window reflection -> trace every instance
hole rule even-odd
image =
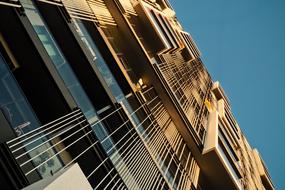
[[[73,97],[75,101],[81,109],[89,121],[89,122],[93,122],[97,120],[96,113],[90,101],[79,82],[64,56],[62,54],[56,43],[53,39],[48,30],[37,9],[30,0],[20,0],[25,10],[25,12],[34,29],[43,45],[48,54],[65,84],[68,89]]]
[[[81,38],[81,39],[89,51],[89,52],[93,57],[93,62],[99,70],[105,81],[105,82],[112,92],[118,102],[120,102],[123,98],[124,100],[124,95],[116,80],[104,60],[97,47],[86,30],[84,25],[83,24],[80,20],[76,19],[77,20],[73,20],[74,26],[76,30]]]
[[[8,68],[2,56],[0,54],[0,93],[1,91],[0,98],[0,108],[8,122],[14,128],[18,135],[20,135],[26,132],[36,128],[40,125],[39,124],[33,112],[27,102],[18,86]]]
[[[18,136],[22,135],[40,126],[39,122],[31,107],[27,101],[21,90],[9,69],[4,59],[0,53],[0,110],[4,115],[6,119],[13,129]],[[41,165],[38,169],[38,171],[42,177],[49,176],[51,172],[55,172],[59,170],[62,166],[61,162],[57,156],[45,164]],[[54,153],[53,148],[43,154],[37,157],[33,161],[34,165],[36,166],[40,164],[48,158],[55,154]],[[37,155],[50,147],[50,144],[45,144],[30,152],[28,156],[33,157]],[[29,150],[43,142],[41,141],[37,141],[31,145],[24,147]]]
[[[132,108],[130,104],[123,93],[119,85],[102,56],[99,50],[87,31],[85,27],[82,22],[78,19],[74,19],[72,23],[84,44],[89,51],[89,52],[93,57],[93,62],[96,66],[100,72],[103,77],[105,82],[111,91],[117,102],[118,102],[122,103],[124,107],[125,107],[129,114],[133,113],[134,110]],[[135,113],[131,117],[134,123],[138,125],[140,122]],[[139,127],[140,130],[143,127]],[[142,131],[139,132],[143,132],[143,129]]]

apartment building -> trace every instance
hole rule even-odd
[[[173,9],[167,0],[0,0],[0,78],[0,143],[0,185],[6,189],[186,189],[229,189],[275,189],[264,163],[257,150],[251,148],[234,118],[231,112],[229,101],[218,82],[213,82],[210,75],[200,59],[201,54],[190,34],[184,31],[176,17]]]

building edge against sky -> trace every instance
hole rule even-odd
[[[190,34],[184,30],[175,16],[175,12],[167,0],[82,0],[78,1],[62,0],[0,0],[0,78],[0,143],[0,166],[1,186],[7,189],[189,189],[219,189],[272,190],[274,186],[262,158],[256,149],[251,148],[231,112],[230,104],[219,82],[213,82],[200,58],[200,52]],[[62,187],[62,183],[69,186]]]

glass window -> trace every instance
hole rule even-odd
[[[4,60],[0,53],[0,108],[6,118],[12,127],[14,128],[18,135],[22,134],[38,127],[39,123],[33,112],[31,108],[27,102],[15,80]]]
[[[89,121],[89,122],[93,122],[97,120],[96,113],[90,101],[79,82],[64,56],[62,54],[56,43],[53,39],[52,35],[49,32],[37,9],[30,0],[20,0],[25,10],[25,12],[34,29],[51,59],[62,79],[69,90],[74,99],[85,115]]]
[[[111,91],[117,102],[118,102],[122,103],[128,112],[133,122],[134,123],[138,126],[139,125],[138,130],[142,133],[144,131],[141,125],[138,124],[142,123],[141,122],[136,115],[137,114],[132,114],[134,111],[129,102],[125,97],[118,83],[109,68],[96,45],[86,29],[83,23],[78,19],[74,19],[73,21],[73,25],[78,33],[78,34],[85,45],[89,52],[93,57],[93,62],[96,66],[103,77],[104,80],[107,85]]]
[[[9,69],[4,59],[0,53],[0,110],[4,115],[7,120],[11,126],[15,131],[16,135],[20,136],[40,126],[39,122],[31,107],[26,99],[17,83]],[[55,172],[59,170],[62,166],[62,165],[58,157],[54,157],[54,158],[39,167],[38,170],[42,177],[50,176],[50,172]],[[51,149],[32,160],[35,166],[40,164],[44,161],[51,157],[54,153],[53,149]],[[51,146],[47,143],[28,153],[30,157],[33,157],[48,149]],[[28,150],[43,142],[39,140],[29,146],[24,147]]]
[[[81,39],[89,51],[89,52],[93,57],[93,62],[96,66],[103,77],[105,81],[105,82],[112,92],[112,93],[118,102],[122,101],[124,99],[124,95],[116,80],[110,70],[97,47],[90,36],[85,27],[81,21],[77,19],[78,20],[73,20],[74,26],[76,30],[81,38]]]

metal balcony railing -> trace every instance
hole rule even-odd
[[[7,142],[8,146],[18,163],[25,173],[26,176],[31,175],[32,172],[39,172],[43,175],[45,174],[39,170],[51,161],[56,158],[59,154],[64,152],[69,147],[81,139],[78,139],[72,143],[67,146],[56,152],[56,147],[61,143],[70,138],[78,132],[85,129],[90,126],[82,113],[78,108],[75,111],[38,128],[20,136],[12,140]],[[79,127],[81,124],[83,127],[77,130],[66,137],[61,139],[57,141],[60,136]],[[28,170],[24,167],[30,163],[33,163],[33,167]],[[67,165],[73,163],[70,161]],[[54,170],[50,170],[51,174]],[[82,136],[83,139],[87,134],[84,136]]]
[[[80,109],[78,109],[36,129],[22,135],[6,143],[8,149],[11,153],[23,174],[26,177],[30,184],[43,178],[64,170],[74,163],[78,164],[91,185],[93,189],[160,189],[186,189],[192,182],[192,170],[188,171],[188,165],[195,161],[189,153],[186,166],[179,163],[179,159],[167,140],[158,121],[163,119],[161,114],[158,114],[157,109],[161,104],[156,95],[146,102],[133,107],[125,103],[121,103],[107,109],[100,114],[100,119],[89,123]],[[152,103],[151,109],[156,113],[152,113],[148,107]]]
[[[154,144],[153,140],[159,138],[155,136],[157,127],[153,127],[155,121],[152,121],[151,115],[147,115],[143,110],[145,105],[141,105],[137,109],[130,112],[122,105],[118,104],[116,110],[106,110],[100,118],[90,125],[80,109],[78,109],[66,115],[12,140],[7,142],[7,146],[26,178],[31,183],[64,170],[74,163],[78,163],[89,182],[94,189],[150,189],[154,188],[169,189],[168,185],[156,165],[151,156],[149,151],[145,146],[145,142],[152,143],[152,148],[158,147],[157,142]]]
[[[2,7],[2,5],[6,6],[17,7],[15,8],[20,8],[21,6],[18,0],[0,0],[0,4]]]
[[[101,121],[99,120],[91,126],[79,108],[72,112],[38,128],[20,136],[6,143],[7,146],[21,170],[28,180],[30,184],[41,179],[63,170],[74,163],[78,163],[93,188],[98,189],[104,187],[108,187],[116,189],[125,189],[126,187],[109,158],[105,153],[94,133],[92,126],[98,125]]]

